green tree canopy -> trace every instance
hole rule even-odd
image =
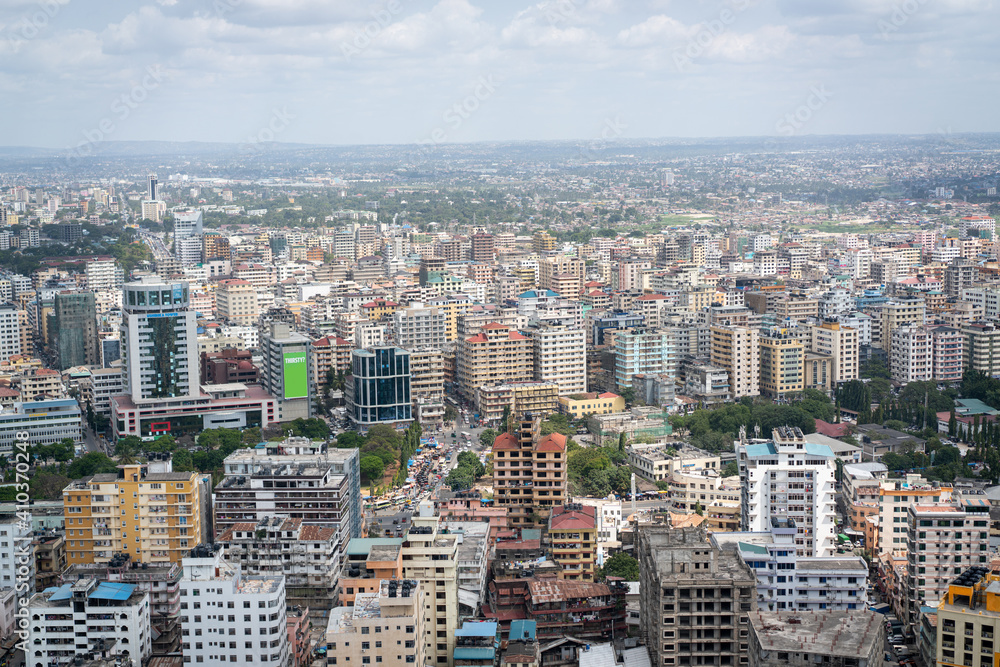
[[[360,460],[359,465],[362,476],[369,481],[380,481],[385,469],[385,465],[382,458],[376,455],[364,455]]]
[[[619,552],[606,559],[598,574],[598,580],[603,581],[609,576],[618,577],[630,582],[634,582],[639,581],[640,570],[638,561],[630,555],[623,552]]]

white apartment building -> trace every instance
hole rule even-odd
[[[759,234],[754,236],[751,238],[752,250],[756,253],[768,249],[774,245],[774,238],[769,234]]]
[[[87,262],[85,269],[87,280],[87,289],[95,291],[120,289],[124,282],[124,272],[114,259],[99,259]]]
[[[849,275],[856,280],[863,280],[868,278],[871,274],[871,269],[873,256],[871,250],[866,248],[862,249],[849,249],[845,251],[845,261]]]
[[[860,312],[852,312],[845,316],[840,317],[839,321],[842,326],[850,328],[856,331],[858,335],[858,345],[871,345],[873,338],[873,320],[871,316],[866,313]]]
[[[882,479],[879,483],[878,501],[879,507],[879,539],[880,555],[893,552],[905,552],[907,548],[907,516],[909,505],[918,503],[924,505],[952,502],[952,489],[951,485],[927,481],[918,474],[910,473],[901,479]]]
[[[771,611],[782,610],[811,611],[834,610],[845,611],[866,609],[868,603],[867,590],[868,568],[866,561],[860,556],[831,557],[825,558],[798,556],[793,542],[796,531],[795,523],[786,519],[776,519],[768,532],[713,533],[710,538],[712,543],[720,548],[735,548],[740,557],[755,574],[757,582],[758,609]]]
[[[80,383],[82,395],[86,403],[90,405],[95,413],[107,416],[111,414],[111,405],[110,398],[121,395],[125,392],[125,385],[122,367],[94,369],[89,376],[82,379]]]
[[[223,558],[224,549],[213,550],[210,545],[201,545],[192,550],[192,556],[182,559],[183,574],[180,584],[181,606],[182,650],[186,662],[219,665],[226,663],[240,663],[244,665],[286,667],[289,663],[284,576],[250,576],[242,574],[239,565],[231,564]]]
[[[21,321],[22,317],[19,310],[13,303],[0,304],[0,361],[7,361],[11,356],[30,352],[22,349]]]
[[[741,527],[743,531],[761,532],[770,531],[772,517],[783,517],[794,521],[795,531],[793,542],[798,556],[831,557],[835,552],[835,455],[828,446],[807,443],[800,429],[793,427],[780,427],[773,430],[773,441],[742,441],[736,446],[741,485]]]
[[[746,396],[756,396],[760,395],[759,384],[759,368],[760,364],[759,341],[759,333],[757,329],[743,327],[711,326],[711,363],[715,366],[725,368],[729,375],[730,397],[736,399]]]
[[[28,604],[30,642],[24,664],[34,667],[49,667],[55,665],[74,665],[74,657],[94,651],[101,639],[113,643],[112,654],[131,659],[137,664],[144,664],[152,651],[149,593],[134,584],[100,582],[94,578],[85,578],[33,595]]]
[[[989,287],[962,288],[960,299],[964,301],[971,303],[975,308],[982,319],[991,320],[1000,318],[1000,289]]]
[[[29,589],[25,592],[18,591],[18,595],[29,599],[35,592],[35,582],[36,566],[34,558],[30,558],[28,563],[19,562],[18,555],[34,553],[31,545],[33,537],[30,522],[23,522],[13,514],[0,515],[0,590],[14,588],[18,581],[18,571],[21,570],[21,575],[27,578]]]
[[[534,369],[533,379],[537,381],[555,383],[559,385],[559,395],[563,396],[587,392],[586,345],[586,334],[585,329],[562,326],[540,326],[528,330],[533,343]]]
[[[933,379],[932,366],[933,341],[931,332],[923,326],[902,326],[893,330],[891,336],[891,344],[889,352],[889,367],[892,378],[897,381],[904,383],[919,381],[928,381]]]
[[[891,335],[893,330],[899,327],[912,324],[925,325],[925,303],[922,298],[914,297],[912,298],[903,298],[887,302],[882,307],[880,315],[881,325],[881,338],[879,346],[887,352],[891,349]]]
[[[447,340],[447,326],[445,312],[437,308],[425,307],[420,303],[413,303],[409,308],[397,310],[393,315],[393,329],[397,346],[410,350],[425,347],[442,348]]]

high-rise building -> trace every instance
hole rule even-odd
[[[409,308],[396,310],[392,315],[393,325],[397,345],[408,350],[412,350],[424,347],[441,348],[447,340],[447,332],[446,319],[444,312],[437,308],[424,307],[422,303],[413,303]]]
[[[524,527],[546,522],[552,508],[565,503],[567,488],[566,436],[558,433],[540,436],[542,417],[537,417],[530,421],[521,421],[515,433],[505,432],[496,437],[493,445],[494,475],[497,507],[506,507],[510,525]]]
[[[470,241],[470,258],[473,263],[492,263],[494,260],[495,249],[494,248],[494,239],[492,235],[487,233],[478,233],[471,236]]]
[[[794,540],[798,530],[794,521],[775,517],[771,522],[770,533],[745,532],[713,533],[711,537],[712,544],[722,549],[734,549],[756,576],[758,608],[770,611],[787,610],[810,611],[833,610],[847,611],[864,610],[868,605],[867,585],[868,577],[868,565],[861,556],[840,555],[828,558],[797,555]]]
[[[157,200],[157,193],[158,179],[156,174],[149,174],[148,179],[148,183],[147,198],[150,200]]]
[[[98,474],[71,483],[63,492],[63,504],[66,515],[67,559],[70,564],[107,563],[117,554],[125,553],[136,563],[178,563],[188,551],[206,538],[206,531],[202,521],[202,503],[207,501],[208,489],[203,488],[202,476],[195,472],[174,472],[167,454],[142,464],[122,464],[116,473]],[[121,499],[129,498],[128,508],[123,507]]]
[[[593,581],[597,566],[597,517],[595,507],[574,503],[567,503],[552,508],[548,523],[548,534],[552,551],[552,557],[562,568],[561,578],[569,580]]]
[[[996,656],[996,639],[1000,633],[1000,589],[997,585],[1000,578],[987,567],[973,566],[960,570],[957,575],[952,575],[946,592],[937,608],[936,642],[927,642],[928,655],[922,655],[924,663],[952,667],[975,665],[978,657],[980,667],[993,664]]]
[[[232,323],[246,325],[252,325],[256,323],[260,315],[257,294],[250,282],[240,279],[230,279],[220,281],[216,289],[216,313],[219,318]]]
[[[113,258],[99,258],[87,262],[85,269],[87,280],[87,288],[92,291],[120,289],[124,282],[124,271]]]
[[[835,473],[835,456],[829,446],[807,443],[801,429],[786,426],[774,429],[772,442],[757,444],[738,443],[736,448],[741,485],[741,530],[761,532],[770,530],[772,517],[779,516],[791,519],[795,525],[794,545],[799,556],[833,557],[836,548]]]
[[[640,628],[652,665],[746,665],[749,640],[748,616],[757,608],[754,574],[733,551],[720,550],[708,542],[702,528],[675,528],[647,525],[638,530],[636,551],[640,566]]]
[[[424,596],[424,640],[425,665],[455,666],[453,655],[455,649],[459,612],[458,592],[459,538],[457,534],[440,531],[439,518],[432,515],[433,509],[427,505],[421,508],[419,516],[412,517],[410,527],[404,539],[401,551],[403,578],[419,580]]]
[[[759,336],[760,362],[760,374],[759,387],[762,394],[772,398],[782,398],[802,392],[804,379],[804,345],[800,339],[785,329],[764,329]]]
[[[181,619],[183,641],[180,652],[194,664],[220,665],[230,663],[269,667],[286,667],[289,663],[289,645],[286,617],[285,581],[282,575],[246,575],[239,566],[223,559],[224,550],[207,544],[196,547],[182,562],[181,597],[191,606],[183,611]]]
[[[84,578],[37,594],[29,600],[26,611],[29,619],[30,657],[22,664],[39,665],[73,665],[74,658],[88,654],[111,656],[125,651],[134,664],[145,664],[152,653],[150,595],[135,584],[100,582],[95,578]]]
[[[745,396],[759,396],[759,369],[760,359],[758,330],[746,327],[711,326],[711,364],[725,368],[729,375],[730,397],[735,400]]]
[[[904,384],[919,381],[928,381],[932,379],[933,365],[932,361],[933,353],[933,342],[932,335],[929,329],[923,326],[900,326],[893,330],[891,337],[891,346],[889,350],[889,368],[892,379]]]
[[[426,660],[425,595],[421,582],[409,579],[391,579],[378,582],[378,591],[371,593],[360,593],[355,596],[353,605],[332,609],[326,626],[325,641],[327,655],[334,656],[344,664],[380,664],[384,667],[408,667],[412,665],[423,667],[428,664]]]
[[[856,328],[845,326],[837,322],[827,321],[819,325],[811,327],[810,332],[811,337],[810,348],[813,352],[830,356],[832,364],[832,378],[831,383],[835,386],[839,383],[858,378],[859,367],[859,346],[860,342],[859,333]]]
[[[531,327],[527,332],[532,341],[534,361],[534,380],[544,382],[553,382],[559,385],[559,395],[565,396],[587,392],[586,358],[586,331],[582,328],[563,326],[544,326]]]
[[[990,503],[983,492],[976,494],[959,493],[954,502],[925,505],[913,503],[908,507],[906,520],[907,532],[907,569],[902,591],[903,621],[910,624],[918,623],[923,608],[936,606],[947,596],[949,582],[958,574],[973,566],[986,567],[990,560]]]
[[[925,325],[925,301],[919,297],[905,297],[884,303],[881,310],[881,340],[872,342],[887,352],[891,349],[891,337],[893,329],[910,324]]]
[[[634,375],[664,375],[675,376],[676,370],[673,349],[673,337],[670,332],[635,329],[618,333],[614,338],[615,358],[615,382],[619,389],[632,387]]]
[[[312,417],[312,399],[316,380],[312,376],[313,363],[311,359],[312,349],[311,340],[306,336],[292,330],[288,324],[274,321],[267,332],[261,336],[260,341],[263,359],[262,368],[262,382],[266,391],[276,399],[278,408],[277,421],[281,422]]]
[[[58,368],[62,370],[81,365],[100,366],[101,361],[97,328],[97,316],[94,292],[65,292],[56,294],[54,302],[55,349],[58,359]]]
[[[156,277],[144,277],[139,281],[126,284],[123,289],[123,303],[120,336],[122,343],[122,364],[125,371],[125,390],[135,405],[157,401],[173,402],[200,398],[196,313],[189,309],[189,288],[186,282],[168,284]]]
[[[214,526],[217,534],[242,523],[256,524],[271,515],[301,519],[307,523],[338,527],[339,545],[361,535],[363,522],[360,485],[359,449],[327,449],[325,442],[312,442],[308,438],[290,437],[284,441],[269,444],[263,450],[239,449],[225,459],[223,465],[224,479],[215,487]],[[286,489],[296,489],[296,503],[288,502]]]
[[[541,290],[552,290],[566,298],[576,298],[582,293],[585,274],[585,263],[582,259],[563,256],[545,257],[539,261],[539,274],[538,285]],[[555,289],[557,281],[561,291]]]
[[[337,583],[340,575],[343,550],[338,527],[305,521],[301,518],[271,515],[265,516],[256,523],[246,522],[231,526],[217,535],[215,540],[226,547],[226,560],[239,563],[242,571],[248,574],[282,573],[285,577],[286,601],[288,605],[308,609],[315,615],[326,616],[333,607],[337,596]]]
[[[12,355],[30,354],[30,350],[22,350],[21,316],[18,307],[12,303],[0,304],[0,362],[7,361]]]
[[[531,381],[533,377],[533,355],[532,340],[508,326],[492,323],[484,326],[480,334],[460,340],[456,356],[456,379],[460,393],[470,399],[475,399],[478,388],[488,385]]]
[[[365,432],[376,423],[399,427],[408,424],[413,418],[411,387],[410,352],[397,347],[374,347],[367,350],[355,350],[352,354],[352,371],[346,392],[348,416],[358,431]]]

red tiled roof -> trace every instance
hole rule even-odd
[[[536,450],[540,452],[560,451],[565,451],[567,439],[565,435],[558,433],[552,433],[542,438],[539,442]]]
[[[483,326],[484,331],[485,330],[508,329],[510,328],[505,325],[494,322],[492,322]]]
[[[511,332],[508,337],[508,340],[527,340],[527,337],[519,333],[515,332]]]
[[[478,334],[470,338],[466,339],[466,342],[477,343],[488,342],[488,338],[483,334]]]
[[[850,426],[846,423],[832,424],[816,418],[815,423],[816,432],[829,437],[837,438],[846,436],[850,434]]]
[[[493,444],[493,450],[515,450],[519,449],[518,439],[512,434],[504,432],[496,437]]]
[[[620,398],[620,396],[611,392],[604,392],[599,395],[598,398],[611,398],[613,399]]]

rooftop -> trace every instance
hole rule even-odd
[[[802,652],[805,645],[809,653],[848,658],[863,659],[872,654],[875,642],[880,640],[883,635],[881,615],[869,610],[847,611],[802,611],[750,612],[749,619],[763,651],[779,651]],[[880,653],[882,647],[878,645],[877,649]]]

